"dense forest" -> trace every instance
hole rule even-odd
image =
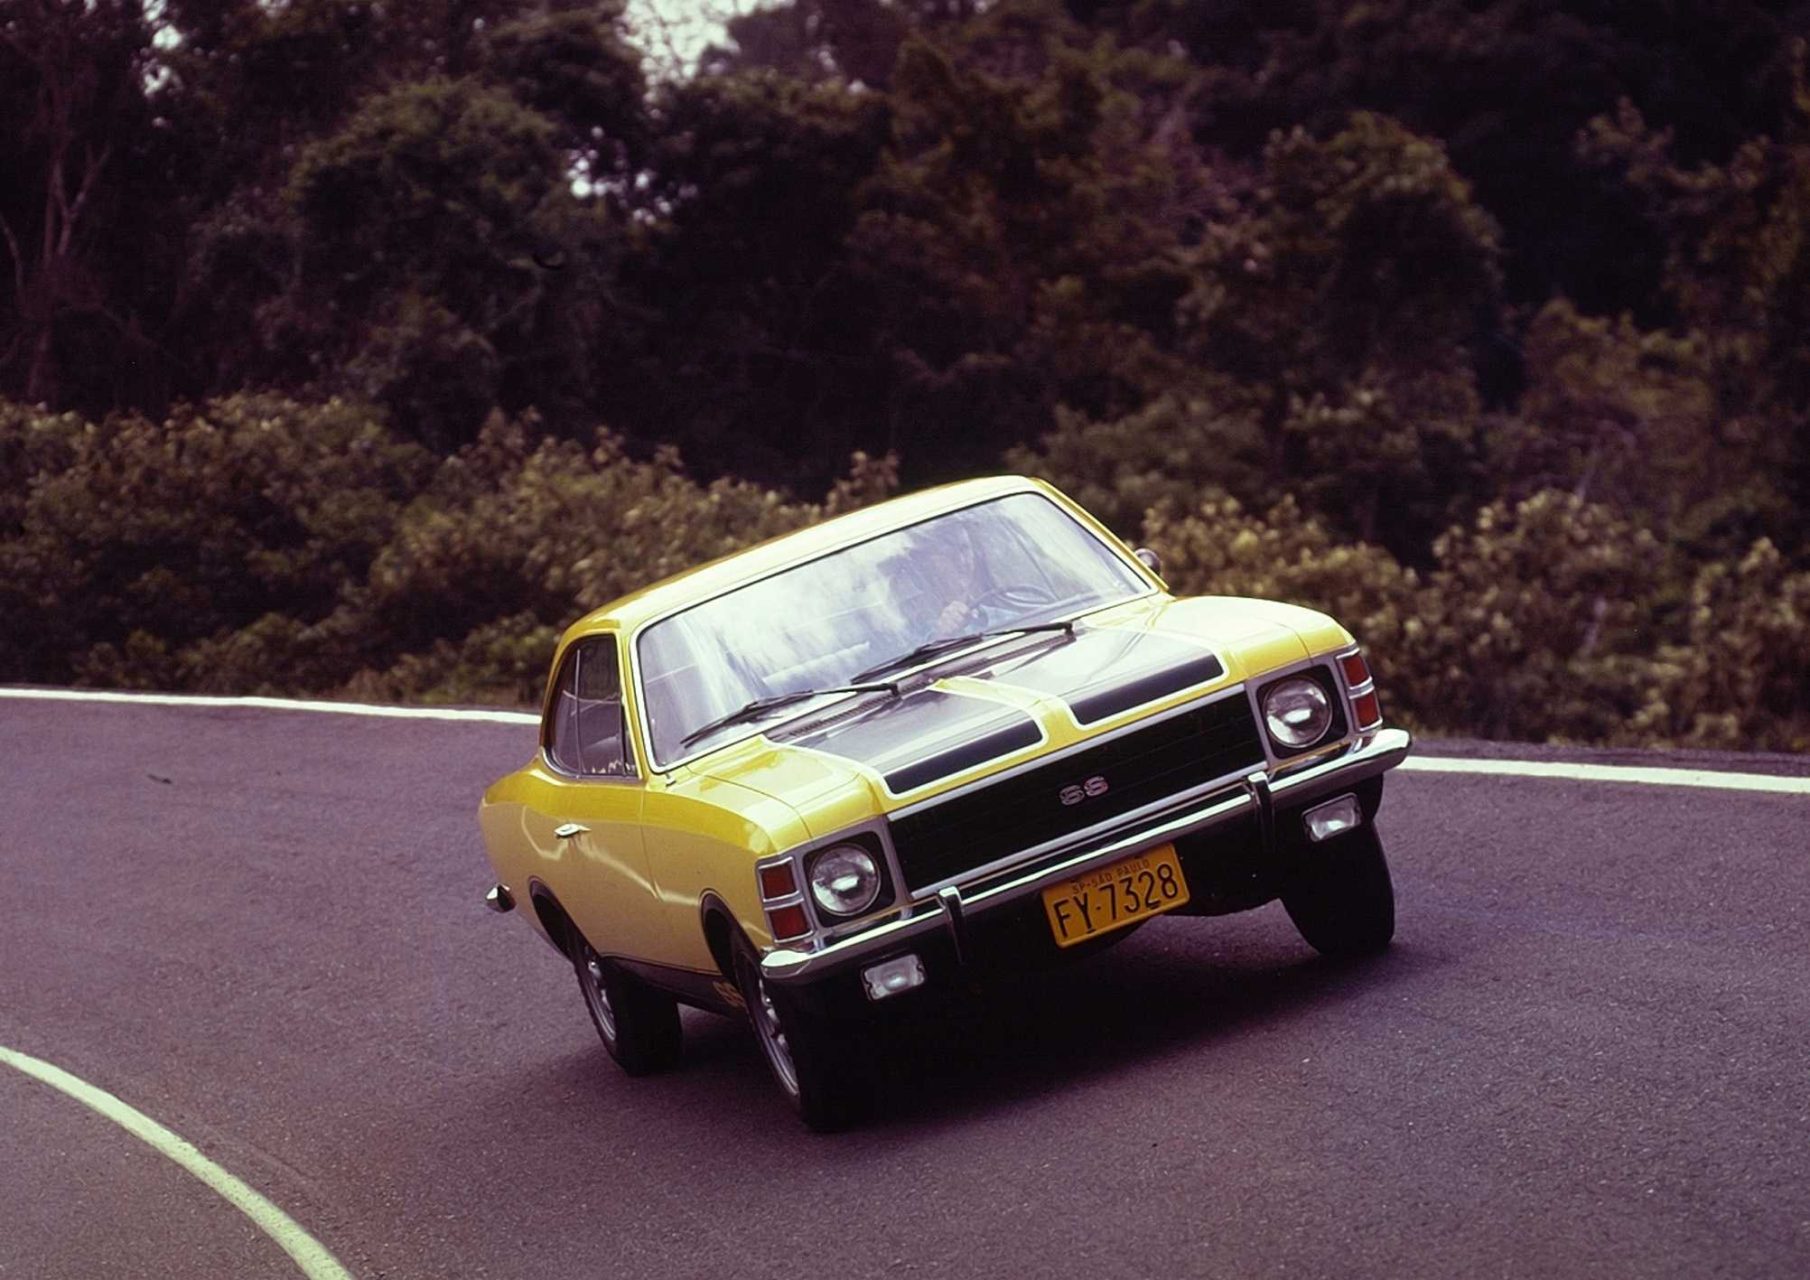
[[[690,74],[662,75],[619,0],[0,0],[0,680],[441,700],[532,699],[558,629],[583,609],[709,556],[907,487],[999,469],[1047,475],[1164,560],[1177,590],[1275,595],[1332,610],[1372,649],[1394,716],[1428,730],[1511,738],[1810,750],[1810,0],[991,0],[794,0],[735,18]]]

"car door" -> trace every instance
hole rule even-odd
[[[536,845],[551,850],[552,863],[542,876],[589,942],[600,953],[638,959],[655,958],[666,952],[668,928],[660,914],[643,832],[644,782],[624,709],[622,672],[616,636],[608,634],[578,640],[563,658],[543,729],[543,750],[549,770],[548,803],[532,820],[547,830],[534,833]]]

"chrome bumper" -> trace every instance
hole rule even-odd
[[[947,934],[959,956],[967,921],[1015,904],[1049,886],[1125,856],[1257,814],[1267,844],[1273,837],[1274,811],[1281,806],[1293,808],[1399,766],[1409,753],[1412,737],[1402,729],[1382,729],[1356,741],[1339,754],[1293,771],[1253,772],[1236,795],[1187,810],[1103,844],[1089,837],[1086,849],[1065,858],[1057,849],[1054,862],[1040,857],[1036,871],[994,882],[969,894],[953,886],[942,889],[933,900],[917,902],[910,915],[880,925],[864,933],[805,952],[782,947],[767,953],[760,962],[764,978],[779,983],[800,983],[846,969],[867,958],[902,949],[912,940],[937,931]]]

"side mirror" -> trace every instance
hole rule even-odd
[[[1133,551],[1134,557],[1153,573],[1161,576],[1161,559],[1157,552],[1147,547],[1138,547]]]

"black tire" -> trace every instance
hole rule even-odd
[[[734,977],[745,1003],[752,1028],[772,1076],[795,1113],[815,1132],[835,1132],[848,1128],[867,1114],[872,1076],[859,1038],[808,1009],[796,993],[764,980],[752,945],[738,933],[733,942]]]
[[[682,1032],[676,1000],[657,991],[598,955],[586,940],[573,929],[572,960],[591,1020],[607,1051],[627,1075],[640,1076],[671,1068],[679,1059],[682,1047]]]
[[[1349,957],[1379,953],[1391,943],[1395,926],[1393,885],[1382,845],[1373,827],[1367,825],[1312,850],[1313,864],[1281,895],[1284,907],[1303,938],[1321,954],[1331,957]]]

